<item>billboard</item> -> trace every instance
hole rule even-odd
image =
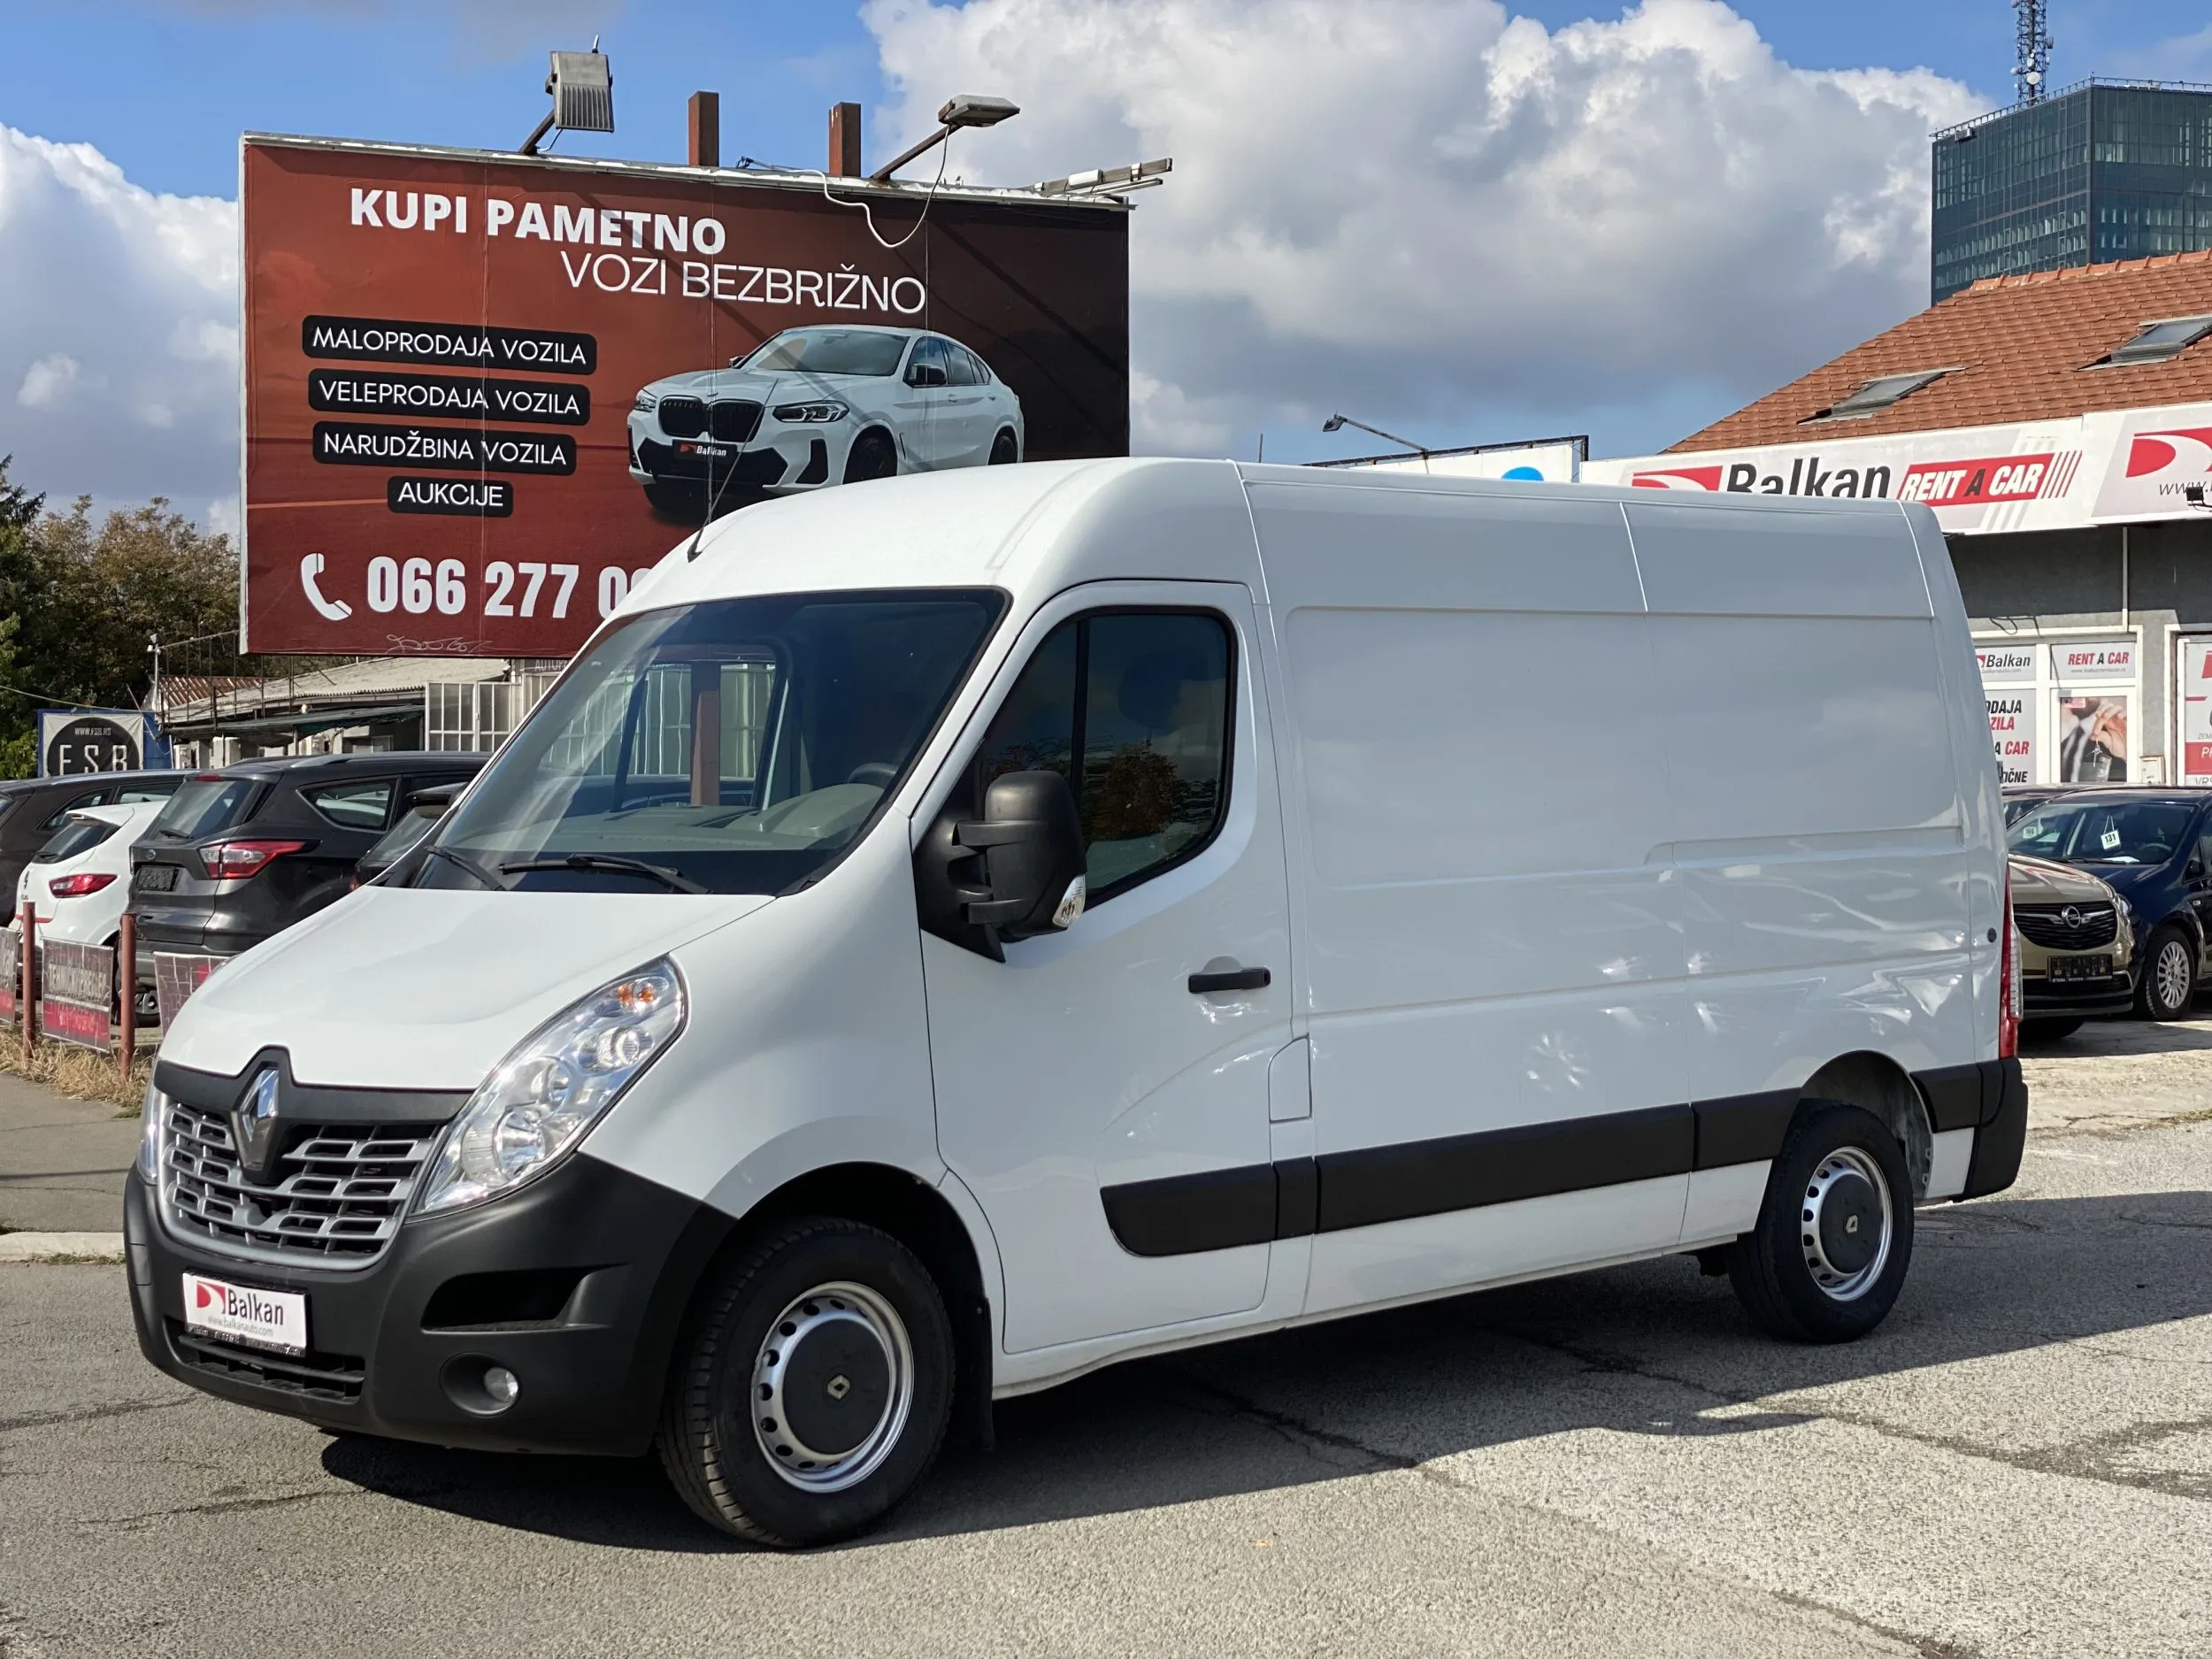
[[[1025,192],[869,187],[863,181],[249,135],[242,150],[246,462],[242,641],[257,652],[560,657],[572,653],[641,573],[710,515],[771,496],[919,470],[1127,453],[1127,208],[1114,201],[1048,201]]]
[[[152,717],[139,710],[82,709],[47,710],[37,711],[37,752],[39,776],[58,776],[88,772],[137,771],[150,764],[167,764],[167,744],[156,734]]]

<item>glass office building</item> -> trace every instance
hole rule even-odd
[[[1939,133],[1932,145],[1932,299],[1939,301],[1983,278],[2212,248],[2212,89],[2154,83],[2092,81]]]

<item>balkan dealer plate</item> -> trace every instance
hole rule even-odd
[[[187,1272],[182,1277],[186,1325],[189,1331],[297,1356],[307,1352],[307,1298],[304,1294],[273,1292],[238,1286]]]

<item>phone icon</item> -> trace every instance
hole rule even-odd
[[[345,602],[327,600],[319,590],[318,580],[326,567],[325,556],[319,552],[307,555],[301,560],[299,569],[301,583],[306,597],[322,618],[332,622],[342,621],[352,615],[352,607]]]

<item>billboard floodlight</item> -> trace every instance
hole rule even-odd
[[[956,128],[993,127],[1021,112],[1018,105],[1004,98],[978,95],[955,95],[938,111],[939,129],[869,175],[871,182],[886,183],[897,170],[947,139]]]
[[[551,51],[550,68],[544,89],[553,99],[552,108],[520,147],[520,154],[535,155],[543,138],[552,130],[611,133],[615,130],[610,60],[600,50],[596,35],[589,51]]]
[[[1041,195],[1078,196],[1121,196],[1134,190],[1156,187],[1164,182],[1164,175],[1172,171],[1172,158],[1164,157],[1119,167],[1092,170],[1042,183],[1035,187]]]

